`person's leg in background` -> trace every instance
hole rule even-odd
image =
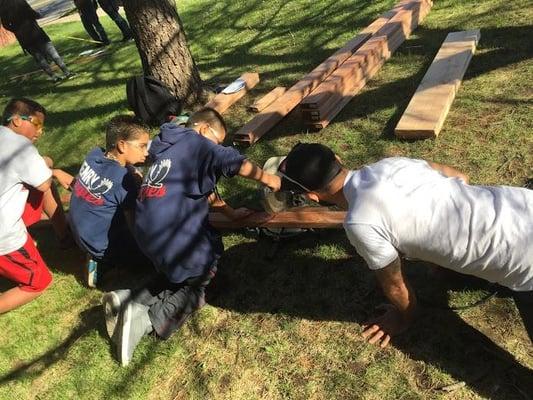
[[[59,81],[61,79],[60,76],[56,75],[53,71],[51,67],[46,59],[46,56],[40,51],[35,49],[31,51],[31,55],[32,55],[35,61],[40,68],[55,82]]]
[[[63,73],[66,78],[73,76],[72,72],[68,69],[63,60],[52,43],[53,42],[47,42],[44,46],[44,53],[48,57],[53,60],[56,65],[61,69]]]
[[[99,4],[102,8],[104,10],[120,29],[123,36],[123,41],[131,40],[132,36],[132,32],[127,22],[119,13],[119,8],[116,4],[114,0],[98,0]]]

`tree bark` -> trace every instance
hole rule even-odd
[[[144,74],[152,76],[166,84],[177,97],[181,99],[185,107],[192,108],[205,100],[203,92],[203,87],[199,72],[188,47],[185,33],[173,0],[124,0],[123,3],[127,18],[130,24],[142,63]]]

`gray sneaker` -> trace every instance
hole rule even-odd
[[[119,315],[122,305],[130,298],[131,294],[131,289],[123,289],[109,292],[104,294],[102,298],[102,304],[104,309],[104,313],[106,324],[106,328],[110,339],[114,341],[117,339],[115,332],[119,317]]]
[[[127,366],[131,359],[134,351],[143,336],[151,332],[153,329],[148,313],[148,307],[144,305],[130,301],[124,306],[121,313],[121,319],[119,329],[119,340],[117,345],[118,357],[122,366]]]

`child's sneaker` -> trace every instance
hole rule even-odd
[[[90,256],[89,258],[86,265],[86,282],[88,287],[92,288],[96,288],[96,286],[98,278],[98,262],[92,258]]]
[[[110,339],[114,341],[117,339],[115,333],[116,327],[118,322],[119,314],[121,310],[123,304],[130,298],[131,294],[131,289],[123,289],[109,292],[104,294],[102,298],[102,304],[103,306],[107,332]]]

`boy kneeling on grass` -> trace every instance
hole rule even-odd
[[[213,203],[230,218],[239,218],[248,215],[251,211],[244,209],[233,210],[215,195],[215,185],[221,176],[230,177],[237,175],[258,181],[277,191],[281,181],[278,176],[267,174],[249,161],[235,149],[221,145],[226,135],[226,127],[220,114],[212,109],[202,109],[191,116],[186,128],[170,123],[162,125],[159,133],[150,146],[151,166],[144,178],[136,205],[135,235],[140,248],[153,262],[158,272],[151,283],[132,293],[130,299],[122,301],[121,311],[119,315],[106,314],[106,320],[116,324],[116,335],[119,359],[122,365],[128,364],[137,345],[143,336],[153,331],[162,339],[167,339],[175,331],[180,328],[190,315],[205,304],[205,289],[216,273],[217,263],[223,251],[221,236],[208,222],[209,203]],[[131,292],[115,291],[104,296],[104,310],[114,308],[107,305],[114,298],[126,299]]]
[[[0,294],[0,313],[5,313],[29,302],[40,295],[51,284],[52,276],[26,228],[40,220],[43,211],[49,216],[54,230],[60,241],[61,247],[67,247],[72,241],[58,194],[51,182],[54,176],[63,187],[68,188],[72,181],[72,176],[61,170],[52,168],[53,163],[50,158],[41,156],[33,144],[42,134],[46,111],[41,105],[31,99],[17,98],[9,101],[2,115],[2,121],[4,126],[0,126],[0,275],[20,285]]]
[[[138,122],[133,116],[120,115],[111,119],[106,128],[106,150],[96,147],[87,155],[76,178],[70,203],[69,219],[74,237],[82,249],[87,252],[89,258],[86,268],[87,285],[94,288],[101,279],[103,274],[115,265],[137,265],[146,260],[138,248],[132,234],[135,203],[142,177],[135,169],[134,165],[145,161],[148,154],[149,134],[146,127]]]

